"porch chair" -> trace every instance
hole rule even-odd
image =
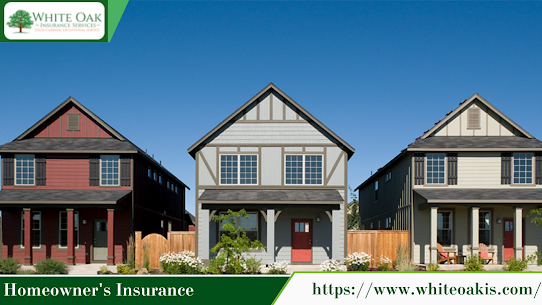
[[[455,254],[455,252],[451,252],[445,251],[441,244],[439,243],[437,243],[437,249],[440,256],[440,258],[438,262],[439,264],[445,262],[447,262],[447,264],[450,264],[450,260],[454,260],[454,263],[457,263],[457,258]]]
[[[489,265],[490,260],[492,264],[494,263],[493,258],[494,260],[494,254],[492,251],[491,256],[490,258],[489,256],[488,247],[484,243],[480,243],[479,246],[479,254],[480,258],[485,259]]]

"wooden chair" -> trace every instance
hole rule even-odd
[[[447,262],[447,264],[450,264],[450,260],[454,260],[455,264],[457,262],[457,258],[455,254],[455,252],[451,252],[445,251],[441,244],[439,243],[437,243],[437,247],[440,258],[438,262],[440,265],[440,263]]]
[[[488,263],[491,261],[493,265],[494,254],[493,252],[489,253],[488,251],[488,247],[484,243],[480,243],[479,246],[479,254],[480,258],[485,259],[487,262]],[[489,254],[491,254],[491,257],[489,257]]]

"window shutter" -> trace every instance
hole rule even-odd
[[[423,185],[424,183],[424,177],[425,173],[424,172],[424,168],[425,154],[421,153],[416,153],[414,154],[415,166],[415,178],[414,176],[415,181],[415,185]]]
[[[71,113],[72,114],[67,114],[67,131],[79,131],[80,129],[80,119],[79,121],[80,116],[79,114]]]
[[[130,156],[121,156],[121,163],[120,167],[121,179],[121,186],[130,186],[131,175],[130,174],[131,161]]]
[[[536,176],[536,184],[542,184],[542,153],[536,153],[535,156],[535,160]]]
[[[457,185],[457,153],[450,153],[447,155],[448,159],[448,185]]]
[[[467,125],[467,129],[480,129],[480,109],[478,108],[469,108],[467,112],[468,120]]]
[[[35,157],[35,161],[36,169],[35,167],[36,175],[36,185],[38,186],[42,186],[46,185],[46,156],[43,154],[37,154]]]
[[[91,155],[89,159],[89,185],[92,186],[99,186],[100,176],[99,178],[100,168],[99,170],[100,160],[99,155]]]
[[[7,154],[2,156],[3,166],[3,185],[13,185],[14,183],[14,156],[11,154]]]
[[[502,153],[501,156],[501,184],[511,184],[511,153]]]

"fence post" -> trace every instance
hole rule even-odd
[[[142,254],[141,256],[142,248],[141,242],[142,238],[142,232],[140,231],[136,231],[135,234],[135,245],[134,249],[135,255],[135,265],[136,269],[137,269],[141,268],[142,262]]]

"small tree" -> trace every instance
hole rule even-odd
[[[349,187],[350,192],[350,196],[353,200],[348,204],[347,213],[347,229],[350,230],[359,230],[361,227],[361,221],[359,211],[359,203],[357,197],[357,196],[353,190]]]
[[[6,23],[9,27],[19,28],[19,32],[21,33],[23,28],[25,28],[30,29],[33,24],[33,22],[30,17],[30,13],[26,11],[22,10],[19,10],[9,17],[10,21]]]
[[[210,250],[213,252],[217,252],[223,250],[222,256],[225,258],[225,265],[228,270],[235,271],[230,273],[238,273],[243,272],[238,267],[243,265],[245,259],[243,254],[253,249],[266,249],[259,240],[252,241],[246,236],[246,232],[237,224],[237,219],[241,217],[249,218],[244,208],[238,212],[234,212],[229,209],[227,213],[220,216],[217,215],[213,216],[213,220],[222,224],[222,227],[226,234],[222,234],[220,241]]]
[[[542,226],[542,208],[537,208],[539,209],[533,209],[529,211],[529,216],[532,217],[531,220],[531,222],[535,224],[535,225]]]

